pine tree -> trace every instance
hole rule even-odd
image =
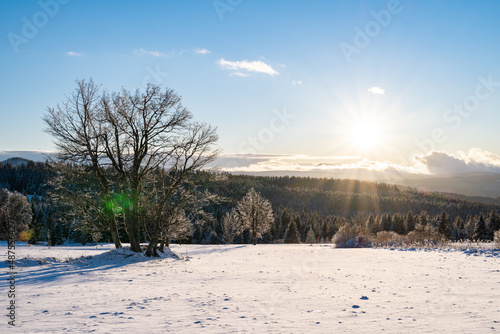
[[[285,239],[286,232],[291,220],[291,217],[287,210],[284,210],[281,216],[280,222],[280,226],[281,228],[279,232],[280,236],[280,239]]]
[[[489,234],[488,238],[489,240],[493,240],[493,236],[496,231],[500,230],[500,218],[496,212],[495,210],[492,210],[488,218],[488,230]]]
[[[295,219],[293,221],[292,219],[288,227],[285,239],[286,244],[287,243],[300,243],[300,237],[299,233]]]
[[[476,223],[474,233],[474,238],[476,241],[480,241],[487,240],[488,236],[487,233],[485,220],[483,214],[481,213],[479,218]]]
[[[307,234],[306,241],[306,243],[310,244],[317,243],[317,240],[315,234],[313,230],[312,225],[311,225]]]
[[[370,233],[375,234],[379,232],[379,230],[378,225],[373,215],[371,214],[370,214],[367,220],[366,224],[366,228]]]
[[[427,213],[426,211],[422,211],[419,217],[419,224],[423,226],[426,226],[428,223],[429,218]]]
[[[393,215],[392,222],[392,229],[395,233],[400,234],[405,234],[405,229],[404,220],[400,214],[397,213]]]
[[[456,241],[462,240],[466,238],[464,230],[465,224],[464,220],[458,216],[457,216],[454,221],[453,223],[451,235],[452,235],[452,239]]]
[[[465,224],[463,229],[464,237],[469,240],[473,240],[475,239],[475,235],[476,223],[472,216],[468,216]]]
[[[448,215],[444,210],[440,215],[437,226],[438,230],[439,233],[445,235],[448,239],[450,236],[450,224]]]
[[[405,230],[406,234],[407,234],[415,229],[415,218],[412,213],[413,212],[409,211],[406,217],[404,222]]]
[[[392,229],[392,220],[390,215],[388,214],[382,216],[381,225],[381,230],[384,231],[391,231]]]

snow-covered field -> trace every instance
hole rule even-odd
[[[0,333],[72,333],[85,332],[108,333],[232,333],[236,332],[275,333],[435,333],[500,333],[500,250],[480,253],[466,253],[462,251],[429,251],[421,250],[403,251],[383,249],[335,249],[330,245],[231,245],[227,246],[173,245],[171,249],[184,258],[150,259],[124,251],[110,251],[112,246],[66,246],[60,247],[32,246],[17,242],[18,275],[16,285],[16,328],[7,325],[8,318],[4,317],[0,326]],[[0,244],[0,306],[5,314],[8,306],[7,289],[6,242]]]

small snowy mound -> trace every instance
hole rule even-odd
[[[175,253],[169,249],[167,247],[164,252],[158,252],[159,257],[147,257],[144,252],[137,253],[130,250],[130,246],[117,249],[113,249],[96,255],[91,255],[76,257],[75,258],[69,257],[65,258],[61,257],[34,257],[28,256],[16,261],[16,265],[24,267],[30,267],[39,265],[54,264],[73,264],[93,267],[97,267],[111,265],[125,265],[131,263],[143,262],[153,260],[169,259],[184,260],[184,257]]]

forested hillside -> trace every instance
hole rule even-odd
[[[53,168],[47,163],[34,162],[29,160],[26,163],[15,166],[9,163],[0,163],[0,188],[5,188],[9,190],[31,195],[36,194],[41,195],[46,193],[48,189],[47,186],[48,181],[56,174]]]
[[[224,215],[234,209],[239,202],[252,187],[271,203],[275,219],[272,228],[260,238],[258,242],[329,242],[340,227],[346,224],[362,225],[374,233],[381,231],[393,231],[399,234],[408,234],[419,224],[440,227],[442,233],[451,239],[492,239],[493,231],[499,228],[496,212],[500,212],[500,206],[451,198],[438,194],[405,189],[392,185],[354,180],[306,178],[300,177],[272,177],[236,175],[226,173],[198,172],[192,176],[192,182],[201,191],[206,191],[217,195],[217,200],[211,202],[204,208],[208,219],[193,221],[191,233],[181,241],[185,243],[223,243],[225,232],[222,225]],[[91,234],[74,229],[74,221],[65,221],[62,212],[67,209],[53,202],[49,195],[50,180],[58,174],[49,164],[31,162],[23,166],[0,165],[0,187],[30,195],[32,208],[33,220],[30,226],[30,237],[33,242],[51,240],[54,245],[69,240],[86,243],[92,241]],[[234,239],[235,243],[251,242],[251,235],[247,231]],[[100,240],[109,240],[107,232],[103,231]],[[119,231],[125,227],[120,224]]]
[[[493,230],[500,228],[497,224],[496,212],[500,210],[500,206],[456,199],[435,193],[426,193],[413,190],[403,190],[393,185],[354,180],[294,177],[272,177],[222,174],[214,180],[208,180],[205,173],[198,174],[204,188],[227,199],[223,202],[210,208],[217,218],[215,224],[204,230],[205,238],[209,235],[211,227],[219,236],[223,232],[220,225],[222,215],[236,205],[237,201],[252,187],[271,202],[275,213],[275,228],[264,239],[276,241],[295,242],[297,238],[291,233],[297,228],[300,242],[305,242],[311,228],[317,241],[329,241],[342,225],[350,223],[366,226],[370,222],[368,228],[374,233],[385,230],[405,234],[412,231],[418,223],[437,226],[441,218],[446,216],[446,235],[453,239],[477,238],[479,233],[482,238],[491,238]],[[485,220],[485,231],[476,232],[480,220]],[[196,236],[195,242],[212,241]],[[493,224],[488,223],[492,218]]]
[[[306,211],[317,212],[323,215],[334,214],[346,217],[352,217],[358,214],[389,214],[426,211],[431,215],[438,215],[444,210],[453,218],[459,216],[476,215],[499,207],[491,205],[451,198],[445,195],[434,193],[429,193],[413,190],[402,190],[397,186],[379,183],[354,180],[317,178],[291,177],[271,177],[224,174],[224,177],[219,178],[214,182],[206,182],[205,187],[210,191],[236,200],[240,198],[252,187],[261,193],[270,200],[274,207],[284,207],[296,211]]]

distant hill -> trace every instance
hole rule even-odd
[[[419,175],[389,171],[380,172],[376,171],[360,171],[354,172],[347,170],[346,171],[332,172],[326,171],[318,172],[314,171],[310,172],[290,171],[248,172],[234,173],[237,174],[263,176],[290,176],[303,177],[353,179],[391,184],[413,188],[424,191],[454,194],[462,194],[471,197],[489,197],[493,198],[494,203],[498,203],[500,196],[500,174],[496,173],[473,173],[461,174],[439,175]],[[486,199],[482,199],[481,202],[486,203],[491,203]],[[475,201],[478,199],[466,199]],[[449,197],[460,198],[455,196]]]
[[[228,200],[228,207],[232,207],[252,187],[269,200],[274,208],[284,208],[297,213],[306,212],[310,214],[318,214],[324,217],[333,214],[345,217],[352,217],[358,214],[405,214],[409,212],[418,213],[425,211],[432,216],[438,215],[445,210],[453,219],[458,216],[465,218],[470,215],[489,214],[493,209],[500,213],[500,207],[494,199],[488,200],[483,198],[466,196],[458,194],[445,194],[421,191],[412,188],[369,181],[343,179],[296,177],[280,177],[241,175],[227,174],[225,179],[205,183],[204,189],[224,197]]]
[[[470,173],[468,174],[442,175],[438,176],[423,176],[407,177],[395,180],[383,180],[388,183],[412,187],[421,190],[433,192],[448,193],[463,194],[472,197],[490,197],[498,200],[500,196],[500,174],[492,173]],[[478,200],[469,198],[466,200]],[[480,201],[484,202],[485,198]]]
[[[473,196],[469,196],[461,194],[451,193],[439,193],[439,192],[435,194],[439,194],[445,197],[453,198],[454,199],[458,199],[470,202],[477,202],[494,205],[500,206],[500,197],[495,198],[489,197]]]
[[[14,157],[19,157],[37,162],[44,162],[52,156],[55,152],[47,151],[18,151],[4,150],[0,150],[0,162],[3,161],[7,160]]]
[[[32,160],[26,159],[19,157],[15,157],[5,160],[0,162],[0,163],[5,165],[8,164],[13,165],[11,166],[16,167],[26,165],[30,162],[34,162]]]

